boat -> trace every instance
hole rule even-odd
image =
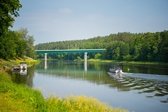
[[[111,68],[110,67],[109,72],[114,73],[122,74],[123,73],[121,68]]]
[[[20,70],[27,71],[27,66],[26,62],[20,62]]]
[[[122,79],[123,78],[123,74],[122,69],[118,67],[119,68],[110,68],[108,74],[112,77],[116,79]]]
[[[16,66],[15,65],[12,69],[12,72],[21,74],[22,75],[26,75],[27,73],[27,64],[25,62],[21,62],[20,65]]]

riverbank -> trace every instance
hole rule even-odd
[[[25,58],[20,58],[12,59],[8,60],[0,59],[0,70],[5,70],[6,71],[11,70],[12,67],[20,64],[20,62],[25,62],[29,65],[27,66],[31,66],[38,63],[40,61],[34,60],[33,59],[28,57],[23,57]]]
[[[9,60],[8,61],[0,59],[0,111],[5,112],[3,111],[16,112],[64,112],[77,112],[75,111],[82,112],[124,112],[127,110],[115,108],[112,108],[104,104],[93,98],[83,96],[71,97],[64,98],[52,97],[45,99],[42,95],[40,91],[36,90],[30,88],[25,85],[21,85],[13,83],[10,76],[6,71],[6,70],[10,70],[12,66],[19,64],[22,60],[23,61],[27,62],[30,66],[30,64],[37,63],[37,61],[33,60],[30,58],[25,58],[27,59],[23,59]]]
[[[96,62],[109,63],[113,63],[126,64],[135,64],[139,65],[137,64],[142,65],[167,65],[168,67],[168,63],[158,62],[149,62],[135,61],[124,61],[112,60],[108,60],[94,59],[88,59],[88,62]]]

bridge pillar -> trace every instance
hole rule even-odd
[[[47,53],[45,53],[44,61],[45,61],[44,65],[44,69],[47,69]]]
[[[85,52],[84,55],[84,70],[87,71],[87,52]]]
[[[47,60],[47,53],[45,53],[45,55],[44,59]]]

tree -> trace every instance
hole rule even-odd
[[[167,60],[168,54],[168,31],[164,31],[160,33],[160,38],[159,49],[158,53],[159,51],[158,55],[159,53],[158,57],[158,60],[166,62],[168,62],[168,58]]]
[[[33,36],[28,35],[28,30],[24,28],[21,28],[18,32],[20,36],[21,39],[23,39],[22,46],[23,48],[24,46],[24,50],[25,54],[24,55],[34,58],[35,54],[34,50],[34,46],[33,43],[34,45],[34,40]],[[24,45],[25,44],[27,45]]]
[[[16,48],[15,40],[14,36],[15,36],[14,32],[9,32],[5,35],[3,36],[6,36],[2,38],[0,42],[0,57],[4,59],[7,59],[12,58],[16,56],[15,48]]]
[[[26,34],[22,32],[18,31],[9,31],[2,36],[0,43],[0,58],[7,59],[9,59],[17,57],[21,57],[25,56],[34,57],[34,48],[33,44],[34,40],[33,37],[28,35],[26,30],[23,31],[26,32]]]
[[[14,18],[18,16],[19,16],[18,10],[19,12],[19,10],[22,6],[19,1],[20,0],[0,0],[0,37],[5,33],[7,32],[9,27],[12,26],[13,21],[14,23]]]
[[[101,59],[102,58],[102,54],[98,53],[97,53],[94,58],[97,59]]]

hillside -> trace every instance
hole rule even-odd
[[[111,34],[107,36],[100,36],[88,39],[81,40],[77,40],[63,41],[53,42],[38,44],[35,46],[37,50],[38,49],[84,49],[82,48],[87,49],[91,48],[93,49],[102,48],[106,48],[111,42],[116,41],[123,41],[127,42],[130,41],[132,35],[136,36],[136,34],[127,33],[125,32],[126,33]]]
[[[35,48],[40,50],[41,49],[96,49],[103,48],[107,49],[107,52],[101,57],[105,59],[124,60],[129,60],[148,61],[165,61],[167,62],[166,58],[168,55],[168,31],[161,31],[163,32],[159,32],[151,33],[150,32],[144,33],[127,33],[127,32],[115,34],[111,34],[107,36],[99,36],[94,38],[83,40],[64,41],[54,42],[44,43],[36,45]]]

